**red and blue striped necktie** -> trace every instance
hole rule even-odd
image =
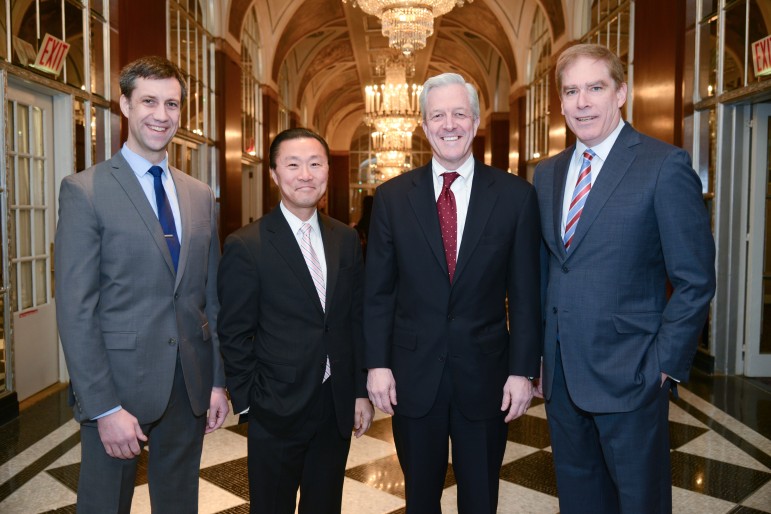
[[[591,179],[591,160],[596,155],[592,150],[587,148],[583,155],[583,159],[581,167],[573,193],[570,204],[563,238],[563,242],[566,250],[569,250],[579,220],[587,198],[592,186]]]

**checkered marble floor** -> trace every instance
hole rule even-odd
[[[771,440],[758,433],[681,386],[679,399],[672,401],[670,411],[674,512],[701,514],[771,512]],[[0,464],[0,512],[7,514],[51,512],[74,513],[80,454],[78,425],[71,419]],[[507,447],[500,475],[499,513],[556,513],[559,509],[545,410],[539,402],[521,419],[510,424]],[[380,413],[368,433],[359,440],[353,440],[347,465],[342,513],[349,514],[393,514],[405,512],[403,478],[394,449],[390,419]],[[200,472],[200,513],[248,513],[245,425],[236,425],[234,417],[229,417],[225,428],[206,436]],[[132,513],[150,513],[149,498],[145,471],[147,451],[140,460]],[[442,503],[444,513],[456,513],[456,485],[450,461]]]

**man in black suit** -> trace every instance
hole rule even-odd
[[[281,205],[255,222],[236,231],[227,238],[218,276],[218,290],[221,306],[218,325],[227,381],[235,413],[248,410],[248,461],[251,513],[267,514],[294,514],[297,489],[301,491],[299,513],[340,513],[344,475],[352,427],[359,438],[370,426],[374,410],[366,397],[366,376],[362,363],[362,325],[363,264],[357,231],[317,211],[317,204],[327,188],[329,149],[322,137],[307,129],[297,128],[278,133],[270,148],[270,172],[282,195]]]
[[[539,267],[540,227],[535,191],[526,181],[475,160],[470,149],[480,120],[477,91],[459,75],[447,73],[427,80],[420,97],[424,131],[434,152],[431,163],[390,180],[377,188],[368,240],[364,310],[365,332],[365,366],[369,368],[368,391],[376,406],[392,416],[396,448],[406,480],[407,514],[438,514],[448,461],[448,437],[452,439],[453,470],[458,486],[458,509],[461,514],[496,513],[498,494],[498,477],[506,442],[507,422],[525,413],[534,394],[530,379],[539,373],[541,350]]]

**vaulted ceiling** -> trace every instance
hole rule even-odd
[[[364,113],[364,86],[384,80],[377,67],[386,55],[399,53],[388,48],[388,39],[382,36],[380,20],[340,0],[232,0],[227,19],[229,38],[240,41],[243,22],[251,8],[255,8],[259,27],[263,61],[261,81],[277,89],[282,68],[288,74],[290,87],[289,107],[299,115],[303,123],[315,127],[325,135],[333,149],[347,149]],[[474,0],[434,21],[434,35],[428,39],[426,48],[415,53],[413,82],[421,83],[432,75],[449,71],[460,73],[477,86],[483,115],[508,110],[508,98],[513,89],[525,84],[527,50],[534,15],[539,5],[550,22],[552,41],[561,38],[565,32],[565,17],[562,0]]]

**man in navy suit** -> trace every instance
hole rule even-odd
[[[536,197],[532,186],[520,178],[473,159],[471,145],[481,118],[477,91],[459,75],[448,73],[428,79],[420,96],[424,131],[433,149],[433,161],[382,184],[376,191],[368,240],[364,305],[365,349],[369,395],[377,407],[391,415],[397,453],[405,478],[407,514],[438,514],[448,463],[448,436],[452,441],[453,470],[458,490],[458,511],[462,514],[494,514],[497,508],[499,473],[505,447],[508,422],[526,412],[534,391],[529,378],[538,374],[541,354],[541,332],[539,270],[540,227]]]
[[[558,59],[556,73],[563,114],[578,143],[538,165],[535,176],[544,240],[542,272],[546,280],[543,378],[539,388],[545,396],[562,513],[669,513],[672,506],[668,427],[669,391],[678,382],[686,381],[715,288],[714,249],[708,214],[702,200],[702,185],[685,151],[639,133],[621,119],[620,109],[627,97],[623,63],[604,46],[583,44],[568,48]]]

